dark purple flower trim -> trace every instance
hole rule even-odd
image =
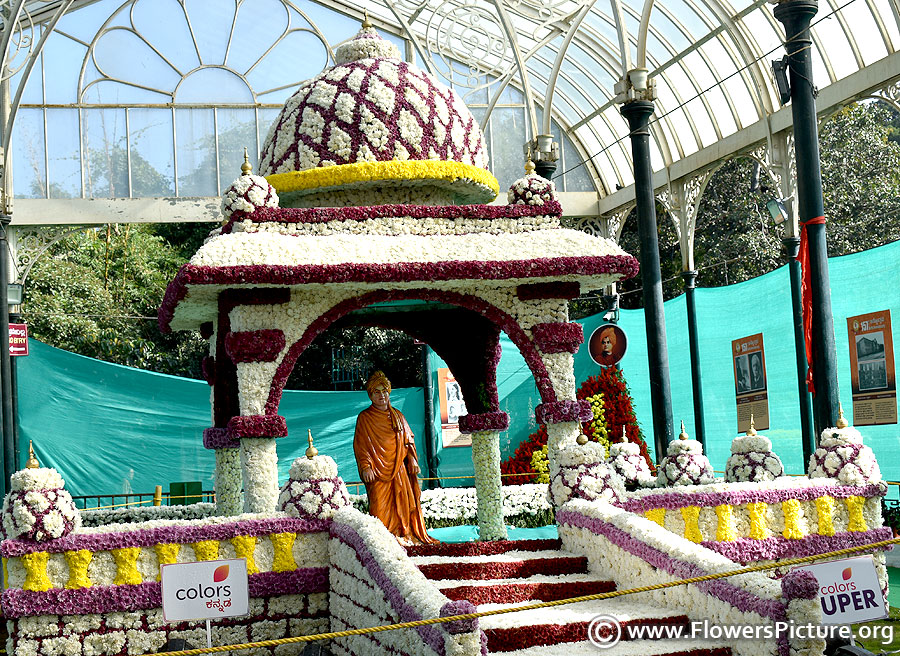
[[[361,564],[368,572],[376,586],[383,591],[388,602],[397,614],[401,622],[414,621],[424,619],[415,608],[410,605],[384,571],[363,540],[351,526],[337,522],[333,522],[330,529],[331,537],[340,541],[355,551],[357,558]],[[424,640],[438,655],[446,655],[444,639],[441,631],[433,625],[415,627],[415,629]]]
[[[762,560],[802,557],[890,539],[892,535],[892,528],[883,527],[864,532],[846,532],[828,536],[812,534],[798,540],[774,536],[762,539],[739,538],[728,542],[705,541],[701,543],[705,547],[717,552],[733,561],[744,564]]]
[[[40,544],[17,540],[4,540],[0,545],[0,556],[7,558],[21,556],[28,553],[39,552],[61,553],[65,551],[85,549],[96,552],[126,547],[150,547],[160,543],[187,544],[205,540],[227,540],[236,536],[261,536],[287,532],[307,534],[328,531],[331,522],[322,520],[308,520],[286,517],[266,519],[250,519],[218,524],[161,526],[156,528],[129,530],[113,533],[74,533],[66,537]]]
[[[204,356],[201,361],[201,371],[205,381],[211,386],[215,383],[215,368],[216,362],[214,356]]]
[[[218,427],[210,427],[203,430],[203,446],[207,449],[215,449],[240,448],[240,441],[229,436],[226,428]]]
[[[543,424],[554,424],[568,422],[582,422],[591,420],[594,416],[589,402],[585,400],[562,400],[564,401],[546,402],[538,405],[535,409],[535,414],[537,422]]]
[[[373,292],[341,302],[313,321],[299,340],[290,346],[275,374],[265,409],[267,414],[274,414],[277,410],[284,385],[297,359],[315,338],[334,322],[354,310],[376,303],[397,300],[417,299],[443,302],[470,309],[489,319],[503,330],[517,347],[532,372],[539,394],[544,402],[556,402],[556,395],[546,368],[532,341],[513,317],[478,297],[454,292],[425,289],[410,289]],[[496,398],[496,389],[486,391],[490,398]],[[499,360],[499,353],[494,354]]]
[[[440,617],[446,617],[476,613],[477,609],[472,603],[466,600],[449,601],[440,608]],[[444,623],[443,626],[447,632],[453,635],[472,632],[478,630],[478,618],[474,618],[467,620],[457,620],[450,622]]]
[[[819,585],[815,576],[807,570],[798,569],[788,572],[781,580],[781,586],[783,598],[787,601],[795,599],[816,599],[819,593]]]
[[[302,285],[307,284],[365,282],[370,283],[460,280],[505,280],[527,278],[556,277],[573,274],[586,277],[604,274],[619,274],[622,279],[633,277],[638,272],[638,261],[630,255],[607,255],[603,256],[577,256],[523,260],[487,261],[455,261],[416,263],[409,262],[378,264],[373,263],[289,265],[247,265],[223,267],[184,265],[168,287],[159,311],[160,330],[168,332],[177,304],[185,297],[188,285],[263,285]]]
[[[328,208],[277,208],[261,207],[250,213],[242,211],[235,212],[222,229],[223,234],[231,232],[234,223],[249,218],[255,223],[311,224],[352,221],[357,222],[377,219],[405,217],[416,219],[478,219],[485,220],[527,218],[545,216],[560,216],[562,212],[561,204],[555,200],[539,206],[523,205],[474,205],[440,206],[391,204],[372,206]]]
[[[604,537],[617,546],[659,569],[680,578],[690,578],[703,576],[709,573],[696,564],[674,558],[669,554],[645,543],[632,535],[610,523],[569,510],[559,510],[556,516],[557,524],[583,528],[596,535]],[[692,584],[706,594],[725,602],[743,612],[752,612],[776,621],[783,621],[787,618],[785,605],[775,600],[763,599],[722,579]]]
[[[579,323],[540,323],[532,327],[532,335],[537,348],[544,353],[575,353],[584,341],[583,327]]]
[[[658,494],[652,493],[629,499],[620,504],[622,508],[631,512],[642,514],[648,510],[657,508],[676,509],[688,506],[712,507],[725,504],[732,505],[739,505],[753,502],[778,503],[791,499],[802,501],[813,501],[817,498],[825,496],[836,498],[844,498],[852,496],[873,497],[886,496],[887,486],[883,483],[874,483],[863,486],[822,486],[814,485],[802,488],[731,490],[716,492],[690,493],[691,492],[665,491]]]
[[[274,361],[287,344],[283,331],[279,329],[263,329],[261,330],[232,332],[225,336],[225,344],[227,353],[234,363],[269,362]]]
[[[72,590],[57,588],[42,592],[13,589],[3,590],[2,605],[4,615],[9,618],[50,614],[67,615],[101,613],[152,609],[161,607],[161,587],[159,582],[148,582],[134,585],[95,586]],[[291,594],[305,594],[329,592],[328,567],[302,568],[289,572],[267,572],[248,575],[249,597],[262,598]]]
[[[484,431],[504,431],[508,429],[510,422],[509,416],[506,412],[500,411],[477,414],[468,414],[459,417],[459,429],[461,433],[466,434]]]
[[[533,300],[562,299],[570,300],[580,297],[580,283],[576,282],[547,282],[545,283],[538,283],[522,284],[517,286],[517,295],[520,300],[526,301]]]
[[[264,415],[235,416],[230,419],[227,427],[228,437],[232,439],[249,438],[261,438],[266,437],[273,438],[284,437],[288,435],[286,418],[273,414]]]

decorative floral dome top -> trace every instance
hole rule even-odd
[[[507,196],[508,204],[542,205],[549,202],[558,200],[554,183],[534,173],[535,167],[530,158],[525,165],[526,173],[525,177],[518,179],[510,186]]]
[[[258,208],[279,206],[279,199],[275,190],[266,179],[260,176],[253,175],[246,148],[243,156],[245,160],[241,167],[242,175],[230,185],[223,195],[222,212],[227,221],[236,212],[252,213]]]
[[[757,434],[754,425],[753,415],[751,413],[750,427],[745,435],[736,437],[731,443],[731,455],[726,462],[726,482],[753,482],[773,480],[784,475],[784,469],[781,460],[773,451],[771,441],[767,437]]]
[[[397,186],[414,188],[421,192],[402,199],[415,204],[457,204],[490,202],[497,194],[500,186],[489,170],[486,143],[479,125],[459,96],[427,73],[401,60],[398,49],[366,23],[355,38],[336,49],[336,65],[307,82],[288,100],[271,129],[263,147],[260,170],[280,194],[282,206],[373,205],[373,192],[390,189],[389,202],[397,202]]]
[[[681,432],[678,438],[668,443],[667,454],[658,468],[657,486],[694,485],[701,485],[713,483],[715,479],[714,472],[708,459],[703,453],[702,445],[699,441],[690,439],[685,430],[684,421],[681,425]]]

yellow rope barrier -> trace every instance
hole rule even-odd
[[[461,620],[469,620],[483,617],[604,599],[719,579],[760,571],[792,566],[859,552],[873,550],[900,543],[900,537],[888,540],[850,547],[826,553],[784,560],[778,562],[749,566],[736,570],[628,589],[582,596],[521,606],[446,617],[433,618],[388,625],[264,641],[250,643],[167,652],[168,656],[187,656],[273,646],[302,642],[308,642],[408,628],[444,623]],[[154,656],[151,654],[145,654],[141,656]]]

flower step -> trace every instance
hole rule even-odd
[[[422,556],[411,558],[427,578],[436,580],[443,579],[473,580],[519,578],[524,578],[538,574],[542,574],[552,576],[587,572],[587,558],[559,551],[511,551],[489,556],[473,556],[449,559],[441,556]]]
[[[561,539],[540,539],[536,540],[503,540],[479,542],[447,543],[441,543],[430,545],[418,545],[405,547],[410,557],[429,556],[464,557],[482,555],[492,555],[512,551],[533,551],[558,550],[561,546]]]
[[[722,646],[710,646],[709,642],[686,640],[640,640],[624,642],[602,650],[587,640],[576,642],[562,643],[557,646],[537,646],[509,652],[499,652],[491,651],[492,656],[658,656],[732,656],[731,648]]]
[[[519,650],[534,647],[546,647],[563,643],[579,643],[587,640],[589,623],[599,615],[615,616],[623,628],[622,642],[634,637],[627,631],[639,626],[654,627],[682,627],[687,630],[690,622],[686,615],[644,604],[616,599],[608,599],[571,604],[480,618],[479,625],[486,635],[490,653]],[[531,605],[534,601],[499,604],[484,604],[478,607],[479,612],[501,608]],[[566,656],[573,655],[566,649]],[[660,639],[669,637],[661,634]]]
[[[556,577],[543,577],[547,581],[535,581],[533,576],[523,580],[494,580],[473,582],[451,581],[439,581],[438,586],[442,593],[452,600],[467,600],[476,605],[491,603],[513,603],[531,600],[552,601],[587,595],[613,591],[617,588],[613,581],[601,580],[581,574]],[[568,580],[569,576],[584,577],[579,580]]]

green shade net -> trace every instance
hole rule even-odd
[[[210,425],[209,388],[205,383],[131,369],[63,352],[31,340],[31,355],[18,358],[20,442],[20,466],[24,464],[28,440],[33,438],[40,461],[61,471],[72,494],[121,493],[127,486],[136,492],[151,492],[156,484],[196,479],[212,490],[213,454],[202,447],[202,430]],[[771,439],[789,474],[804,474],[788,270],[784,268],[736,286],[696,290],[708,455],[715,470],[723,470],[738,428],[730,341],[757,333],[764,335],[771,428],[759,431]],[[889,309],[895,325],[900,324],[900,246],[900,242],[829,261],[841,401],[849,420],[853,416],[846,317]],[[307,428],[312,429],[318,451],[337,460],[340,475],[349,482],[360,480],[351,448],[356,415],[370,404],[364,392],[285,392],[279,410],[288,420],[289,436],[278,440],[279,465],[282,483],[292,460],[305,454]],[[497,374],[500,408],[511,416],[510,430],[500,436],[502,458],[509,457],[521,441],[537,428],[533,410],[540,401],[531,374],[514,345],[503,335],[501,341],[503,352]],[[695,435],[685,305],[683,295],[665,304],[674,425],[683,419],[691,436]],[[642,311],[622,311],[619,323],[629,337],[628,351],[620,364],[633,394],[635,411],[652,453],[653,445],[645,330]],[[438,476],[467,476],[473,473],[470,447],[441,448],[436,368],[446,366],[433,352],[430,356],[435,423],[433,427]],[[900,461],[892,457],[900,443],[898,425],[860,427],[867,444],[873,448],[887,480],[900,480]],[[405,414],[415,434],[423,475],[427,472],[422,388],[394,389],[391,402]],[[600,371],[583,347],[574,357],[577,384]],[[603,319],[599,315],[582,320],[586,340]],[[445,484],[471,486],[472,478],[448,480]],[[890,495],[896,499],[898,489],[892,485]]]

